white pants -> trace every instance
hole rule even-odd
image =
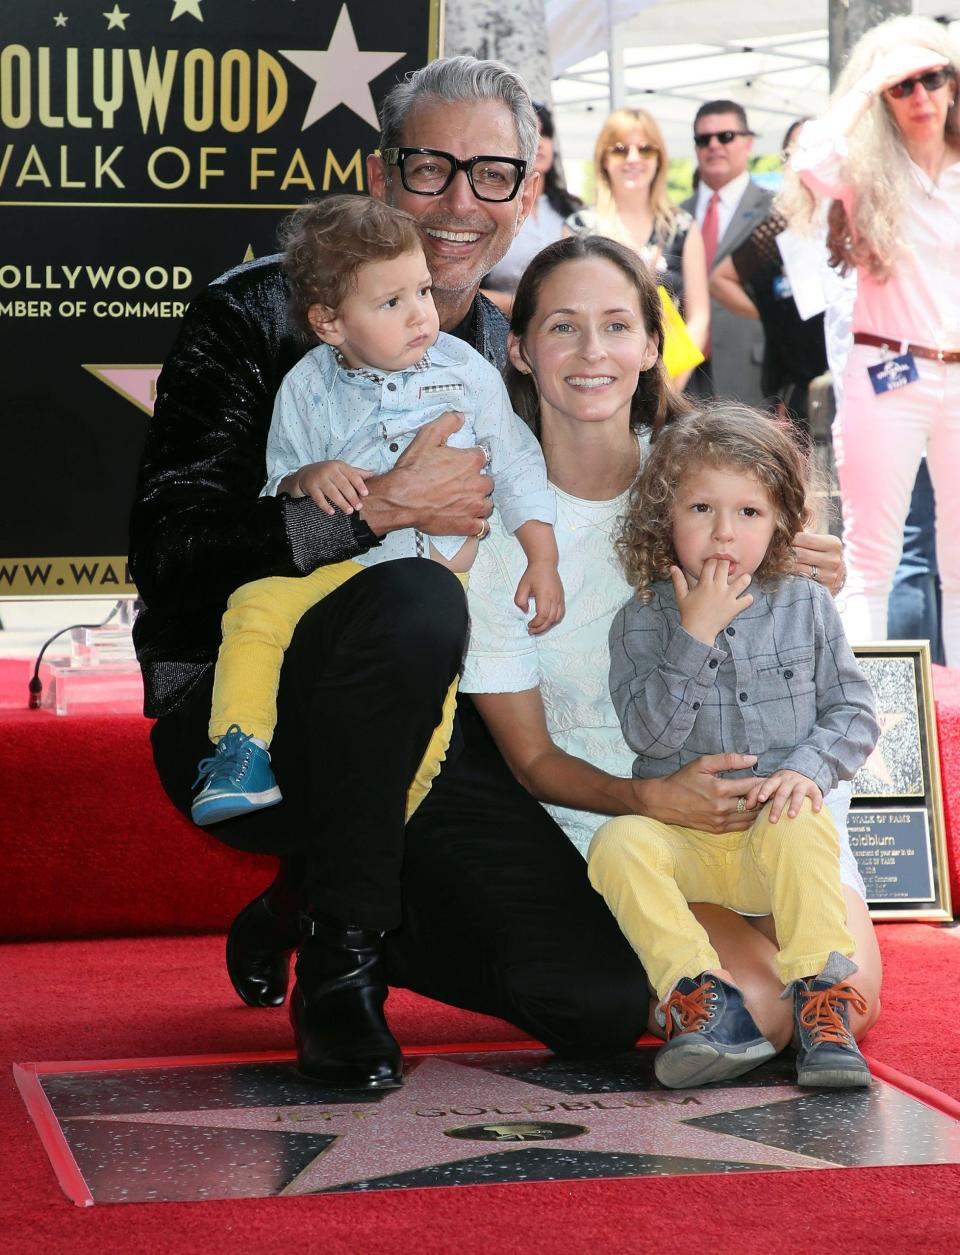
[[[943,634],[947,665],[960,667],[960,363],[946,364],[917,358],[918,379],[901,389],[876,395],[866,369],[882,360],[879,348],[854,344],[843,376],[843,399],[834,424],[833,439],[843,510],[845,556],[848,568],[847,586],[837,602],[848,637],[855,644],[886,639],[887,604],[903,544],[903,529],[921,456],[925,450],[935,498],[937,555],[942,590]]]

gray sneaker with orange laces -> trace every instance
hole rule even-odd
[[[655,1074],[662,1085],[672,1088],[694,1087],[736,1077],[754,1068],[777,1053],[775,1046],[763,1036],[746,1007],[740,990],[708,972],[694,978],[682,977],[657,1013],[665,1018],[667,1041],[658,1052],[654,1062]]]
[[[817,977],[804,981],[796,981],[793,986],[794,1014],[796,1032],[798,1085],[806,1087],[845,1088],[870,1086],[872,1078],[867,1064],[849,1028],[849,1009],[851,1005],[860,1015],[867,1011],[866,1001],[856,989],[842,981],[833,982],[830,978]]]

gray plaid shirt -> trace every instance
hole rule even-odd
[[[632,773],[641,778],[662,777],[707,753],[734,752],[758,755],[755,768],[726,774],[767,776],[779,769],[790,769],[812,779],[826,795],[840,780],[851,779],[873,749],[879,734],[872,689],[855,660],[829,591],[802,577],[787,577],[766,586],[750,585],[754,603],[742,611],[709,647],[682,629],[672,583],[657,582],[648,605],[632,600],[615,616],[610,633],[610,689],[627,743],[637,754]]]

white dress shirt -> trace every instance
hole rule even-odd
[[[877,279],[865,267],[858,268],[858,289],[851,330],[890,338],[892,342],[912,342],[929,348],[960,350],[960,160],[944,168],[936,184],[910,160],[910,182],[901,224],[903,247],[891,274],[884,282]],[[849,149],[847,138],[832,134],[822,120],[805,122],[790,162],[804,183],[816,194],[841,200],[852,218],[853,190],[844,182],[842,165]]]

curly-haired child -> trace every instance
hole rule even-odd
[[[619,816],[598,829],[589,851],[589,874],[641,958],[659,1000],[658,1017],[668,1038],[654,1060],[657,1078],[670,1088],[697,1085],[738,1076],[775,1054],[775,1046],[764,1037],[688,902],[710,902],[750,915],[773,914],[779,946],[778,973],[794,1003],[800,1085],[838,1087],[869,1085],[870,1072],[849,1029],[849,1005],[862,1009],[840,875],[837,830],[823,799],[840,781],[851,779],[874,747],[879,732],[871,689],[856,662],[827,589],[796,573],[790,539],[808,523],[809,464],[789,426],[741,405],[720,404],[679,419],[658,435],[633,493],[618,546],[636,597],[619,612],[611,628],[611,693],[640,778],[663,776],[703,755],[732,751],[757,755],[756,782],[739,809],[758,813],[745,831],[718,835],[636,816]]]

